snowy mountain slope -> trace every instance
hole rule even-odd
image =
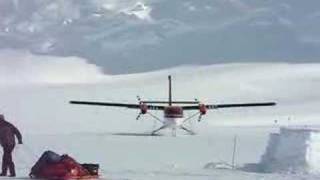
[[[31,0],[27,2],[20,0],[3,0],[0,5],[0,48],[28,49],[34,53],[64,56],[76,56],[88,59],[93,63],[103,67],[106,72],[112,73],[137,72],[163,68],[184,64],[210,64],[220,62],[259,62],[263,61],[314,62],[318,61],[319,55],[319,42],[318,9],[319,1],[311,0],[307,4],[297,0],[275,1],[229,0],[206,0],[200,1],[192,0],[188,1],[180,0],[173,1],[165,0],[140,1],[136,0],[123,1],[107,0],[82,1],[70,0],[39,1]]]

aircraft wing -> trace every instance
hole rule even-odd
[[[262,103],[249,103],[233,104],[213,104],[205,105],[207,109],[213,109],[228,108],[245,107],[249,107],[266,106],[273,106],[277,104],[274,102],[264,102]],[[181,107],[185,110],[197,110],[199,109],[199,105],[195,106],[183,106]]]
[[[122,107],[136,109],[140,109],[141,107],[141,105],[140,104],[136,104],[120,103],[105,102],[101,102],[85,101],[70,101],[70,104],[86,105],[99,106],[105,106]],[[148,109],[153,110],[163,110],[165,108],[164,106],[154,105],[146,105]]]

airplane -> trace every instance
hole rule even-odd
[[[144,101],[137,95],[138,103],[134,104],[126,103],[104,102],[82,101],[69,101],[70,104],[84,105],[101,106],[105,106],[122,107],[132,109],[139,109],[140,111],[135,120],[139,120],[142,115],[149,115],[157,121],[161,122],[162,126],[152,131],[150,135],[157,135],[158,132],[164,129],[171,128],[174,137],[177,129],[181,129],[192,135],[196,134],[195,132],[185,126],[185,123],[198,116],[198,122],[200,122],[203,116],[206,115],[208,110],[227,108],[246,107],[269,106],[274,106],[277,104],[274,102],[246,103],[234,104],[206,104],[202,103],[196,99],[192,101],[174,101],[172,97],[172,79],[170,74],[168,77],[169,84],[168,91],[168,101]],[[159,110],[164,112],[163,120],[148,111],[159,111]],[[188,117],[184,116],[184,111],[198,111]]]

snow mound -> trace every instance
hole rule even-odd
[[[302,128],[281,128],[279,133],[274,133],[270,134],[269,142],[259,164],[260,168],[263,172],[292,173],[305,173],[320,174],[320,166],[318,162],[320,161],[320,129]]]

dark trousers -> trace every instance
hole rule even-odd
[[[2,171],[1,175],[6,175],[7,173],[8,168],[11,176],[15,176],[15,167],[14,163],[12,159],[12,154],[14,147],[14,145],[5,145],[7,146],[2,146],[3,148],[2,166]]]

